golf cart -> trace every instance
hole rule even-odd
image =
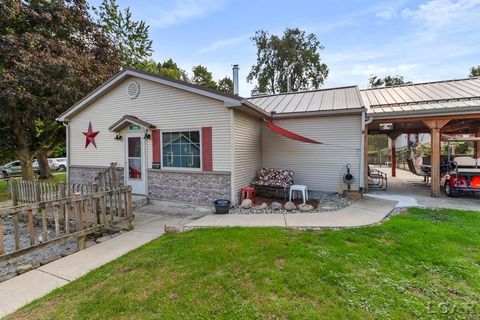
[[[480,158],[476,158],[468,156],[458,156],[453,158],[450,145],[456,142],[462,142],[471,141],[475,142],[480,141],[480,137],[458,137],[447,139],[448,159],[448,170],[447,174],[443,176],[441,181],[445,188],[445,191],[448,197],[458,197],[461,193],[466,191],[473,192],[480,192]]]

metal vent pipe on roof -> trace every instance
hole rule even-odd
[[[235,95],[239,95],[239,66],[238,64],[234,64],[232,69],[233,71],[233,81],[234,93]]]

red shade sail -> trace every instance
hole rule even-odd
[[[307,143],[318,144],[322,144],[322,143],[302,136],[298,134],[285,129],[278,126],[268,119],[266,122],[266,126],[273,131],[287,138],[298,141]]]

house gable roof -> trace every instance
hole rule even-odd
[[[67,121],[94,101],[108,92],[123,80],[130,76],[136,77],[151,81],[207,97],[217,100],[223,101],[225,107],[232,107],[241,106],[245,99],[239,96],[222,92],[219,91],[183,81],[173,79],[134,69],[129,67],[122,70],[108,80],[74,105],[57,118],[58,121]]]

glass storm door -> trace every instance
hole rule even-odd
[[[126,164],[125,168],[126,184],[132,186],[132,194],[146,194],[146,183],[145,152],[145,141],[142,133],[126,133],[126,139],[125,143],[126,151]]]

